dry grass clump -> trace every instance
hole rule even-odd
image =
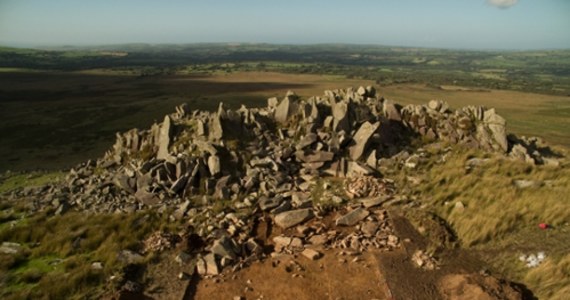
[[[91,297],[98,297],[101,287],[111,275],[120,274],[124,265],[116,259],[119,251],[127,249],[137,251],[141,249],[141,241],[152,232],[176,225],[167,221],[164,216],[152,213],[97,215],[73,212],[62,216],[50,217],[43,215],[36,215],[16,224],[13,228],[5,225],[0,231],[0,240],[20,243],[25,249],[24,253],[13,257],[6,255],[0,257],[1,266],[0,297],[6,299],[36,298],[63,299]],[[94,262],[102,262],[103,270],[94,269],[90,266]]]
[[[469,246],[484,243],[496,238],[500,238],[519,228],[543,222],[556,226],[566,223],[570,217],[570,168],[566,166],[555,168],[544,166],[536,166],[495,156],[487,155],[489,160],[485,164],[466,169],[466,161],[473,157],[484,157],[484,154],[463,150],[450,153],[444,163],[429,165],[422,182],[414,190],[419,199],[428,203],[437,213],[451,224],[464,245]],[[527,180],[536,181],[539,186],[521,189],[515,186],[514,180]]]
[[[570,292],[570,255],[568,255],[568,225],[570,218],[570,167],[566,159],[560,167],[534,166],[522,162],[509,160],[501,156],[470,150],[455,148],[446,155],[445,161],[438,162],[442,154],[435,155],[417,170],[409,171],[398,179],[404,187],[423,204],[422,210],[432,212],[446,220],[456,234],[459,241],[463,246],[471,249],[490,265],[493,271],[510,279],[524,283],[540,298],[551,299],[566,299]],[[520,255],[536,253],[540,251],[545,252],[548,258],[539,266],[531,269],[518,259]],[[467,161],[473,158],[486,159],[485,163],[467,169]],[[522,188],[515,186],[515,180],[526,180],[536,182],[533,186]],[[421,183],[414,185],[405,184],[406,176],[421,177]],[[550,230],[543,230],[538,227],[538,223],[548,223]]]
[[[558,299],[560,300],[567,299],[570,294],[570,254],[568,254],[559,259],[549,258],[543,263],[537,267],[529,271],[523,280],[529,285],[536,295],[544,299]]]

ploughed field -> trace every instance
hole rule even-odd
[[[111,145],[114,139],[114,133],[136,128],[145,128],[158,121],[176,105],[186,102],[190,109],[215,110],[219,101],[223,101],[227,107],[236,108],[243,104],[249,107],[264,106],[267,98],[285,94],[287,90],[293,90],[303,98],[319,94],[324,90],[342,87],[376,85],[372,81],[346,78],[341,76],[292,74],[256,72],[218,73],[211,75],[162,75],[142,77],[109,70],[71,72],[13,71],[0,72],[0,135],[2,139],[0,146],[0,171],[13,170],[57,169],[68,168],[87,159],[101,156]],[[543,137],[550,145],[570,146],[570,135],[566,133],[570,123],[570,98],[566,96],[541,95],[528,93],[443,86],[436,87],[417,84],[377,85],[378,93],[398,103],[407,104],[421,104],[433,99],[440,99],[448,102],[452,108],[468,105],[482,105],[494,108],[507,119],[509,130],[517,134]]]

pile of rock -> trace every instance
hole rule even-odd
[[[385,157],[400,157],[407,167],[413,168],[422,158],[421,153],[410,155],[410,141],[416,137],[445,141],[507,154],[511,157],[537,163],[549,161],[542,156],[546,149],[535,140],[520,140],[506,137],[505,120],[492,109],[470,106],[454,111],[443,101],[432,101],[427,105],[410,105],[402,107],[377,95],[373,87],[361,87],[357,89],[326,91],[324,95],[303,100],[290,91],[280,102],[277,98],[268,99],[268,107],[228,110],[221,104],[216,112],[190,111],[187,105],[178,106],[175,113],[166,116],[161,124],[153,124],[149,130],[134,129],[118,135],[115,144],[101,159],[84,163],[71,170],[62,184],[27,192],[27,196],[33,196],[35,209],[54,208],[58,215],[70,209],[112,213],[127,213],[150,208],[169,213],[173,219],[186,219],[206,243],[205,254],[198,259],[198,270],[204,274],[217,274],[221,268],[261,254],[262,246],[251,237],[254,220],[268,215],[276,225],[286,230],[323,216],[314,192],[317,179],[329,177],[344,180],[342,192],[324,194],[341,210],[346,198],[361,199],[360,203],[336,220],[336,226],[347,226],[355,229],[349,233],[326,229],[314,224],[299,237],[285,236],[275,241],[281,251],[298,251],[312,257],[319,257],[305,245],[320,244],[363,252],[366,248],[391,249],[398,246],[399,240],[392,233],[384,211],[375,208],[391,198],[395,188],[389,179],[380,179]],[[162,247],[166,237],[158,236],[148,244],[153,249]]]
[[[306,192],[316,177],[329,176],[350,178],[360,175],[377,176],[381,159],[397,155],[408,146],[409,139],[415,135],[505,153],[512,157],[535,163],[556,162],[542,157],[546,149],[538,140],[507,138],[505,128],[506,121],[492,109],[471,106],[452,111],[445,102],[433,100],[427,105],[409,105],[402,108],[388,100],[378,97],[372,87],[356,89],[326,91],[324,96],[301,100],[291,91],[280,101],[272,97],[265,108],[226,110],[221,103],[217,112],[190,111],[186,105],[177,107],[176,112],[166,116],[161,124],[155,124],[148,130],[134,129],[118,135],[115,145],[102,159],[81,164],[69,173],[66,186],[57,186],[42,191],[42,204],[50,203],[64,212],[71,207],[102,212],[131,212],[146,207],[179,204],[189,197],[205,195],[212,198],[230,200],[251,196],[242,206],[252,206],[256,199],[270,198],[269,203],[283,203],[271,198],[278,194],[286,201],[294,191]]]

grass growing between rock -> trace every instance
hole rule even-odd
[[[570,217],[570,201],[567,197],[570,193],[570,169],[566,166],[555,168],[544,166],[534,166],[521,162],[491,156],[487,162],[470,170],[465,169],[468,158],[477,157],[477,152],[453,152],[449,154],[445,163],[429,165],[429,170],[422,183],[414,189],[418,198],[423,202],[430,204],[433,209],[453,226],[464,245],[471,246],[488,242],[493,239],[500,238],[522,227],[543,222],[556,226],[565,224]],[[526,188],[519,188],[514,184],[514,180],[529,180],[535,182],[537,186]],[[464,209],[455,206],[463,203]]]
[[[4,226],[0,231],[0,240],[22,244],[22,250],[17,254],[0,254],[0,299],[20,299],[24,298],[43,299],[99,298],[103,292],[102,287],[106,284],[112,284],[107,279],[113,274],[120,278],[125,264],[117,259],[121,250],[141,251],[141,241],[152,232],[159,230],[165,230],[178,226],[157,214],[148,212],[128,215],[119,214],[107,215],[91,215],[73,212],[60,216],[50,217],[40,214],[29,217],[26,222],[19,222],[12,226]],[[103,269],[92,268],[93,262],[102,262]]]
[[[570,258],[568,254],[570,242],[568,234],[570,213],[570,167],[564,162],[560,167],[534,166],[502,157],[465,149],[457,150],[446,153],[444,162],[431,159],[408,175],[421,177],[421,182],[414,186],[408,186],[410,193],[422,204],[424,209],[435,213],[447,221],[463,246],[476,252],[498,272],[510,278],[523,282],[541,298],[559,298],[567,294],[570,281]],[[547,261],[535,268],[529,269],[517,258],[522,254],[536,253],[543,250],[547,256]],[[488,160],[480,165],[467,168],[467,161],[474,157]],[[516,186],[515,180],[527,180],[534,183],[531,187],[521,188]],[[551,229],[543,230],[538,227],[538,223],[548,223]],[[400,182],[405,185],[405,175],[401,175]]]
[[[0,194],[16,189],[20,188],[31,187],[37,187],[60,180],[65,176],[65,172],[50,172],[46,173],[42,172],[32,172],[30,173],[24,173],[20,174],[12,175],[7,174],[0,176]]]
[[[542,295],[543,298],[548,299],[559,300],[568,299],[568,295],[570,295],[570,254],[568,254],[558,259],[549,259],[535,269],[529,271],[526,275],[524,279],[528,284],[534,288],[534,292],[538,295]]]
[[[322,178],[317,180],[316,180],[315,184],[311,190],[311,197],[314,206],[318,207],[326,211],[334,210],[340,207],[346,197],[344,190],[344,186],[345,180],[338,178]],[[335,196],[338,199],[335,203]]]

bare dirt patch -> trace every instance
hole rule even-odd
[[[373,252],[366,254],[359,258],[359,262],[352,262],[353,257],[349,257],[347,262],[335,255],[334,251],[325,251],[322,259],[311,261],[304,257],[297,258],[287,255],[276,258],[271,258],[253,265],[232,275],[231,273],[217,283],[215,279],[206,279],[199,282],[196,290],[195,299],[231,299],[235,296],[241,296],[247,299],[257,299],[262,296],[266,299],[297,299],[301,300],[318,299],[390,299],[384,284],[384,280],[376,263]],[[302,270],[298,269],[298,265]]]

